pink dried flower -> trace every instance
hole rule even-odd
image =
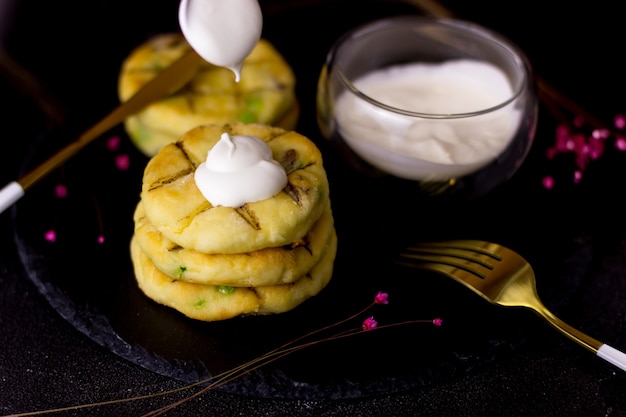
[[[434,323],[432,324],[438,327],[442,326],[443,322],[444,321],[440,318],[435,318],[432,322]]]
[[[546,159],[553,160],[561,153],[572,153],[575,165],[572,171],[580,171],[574,174],[574,183],[582,182],[584,172],[591,162],[599,160],[605,152],[606,141],[613,140],[615,148],[620,151],[626,151],[626,137],[623,133],[626,128],[626,114],[614,114],[612,124],[605,122],[586,111],[583,107],[544,84],[540,83],[539,88],[541,95],[540,99],[545,103],[557,122],[555,129],[554,144],[546,150]],[[554,186],[554,182],[546,177],[542,181],[544,187],[551,190]]]
[[[567,145],[567,150],[572,152],[579,153],[584,152],[586,145],[586,138],[582,133],[572,134],[567,142],[566,147]]]
[[[117,156],[116,157],[115,162],[118,169],[124,171],[128,169],[130,164],[130,159],[128,154],[122,154]]]
[[[581,170],[585,170],[587,167],[590,159],[588,155],[584,153],[579,153],[578,155],[577,153],[575,160],[577,167]]]
[[[66,198],[67,196],[67,187],[63,184],[60,184],[56,185],[54,190],[57,198]]]
[[[119,149],[121,142],[121,138],[118,136],[111,136],[107,141],[107,148],[112,151]]]
[[[97,239],[97,241],[99,244],[103,244],[105,240],[103,235],[99,235]]]
[[[576,184],[580,183],[583,177],[583,175],[582,171],[578,170],[577,169],[574,173],[574,181]]]
[[[362,325],[362,329],[365,331],[369,331],[377,328],[378,326],[378,322],[371,316],[363,321]]]
[[[542,180],[544,188],[548,189],[549,190],[553,188],[555,184],[555,181],[553,177],[551,176],[547,176]]]
[[[379,292],[375,297],[374,301],[376,305],[377,304],[388,304],[388,295],[387,293]]]
[[[610,132],[608,129],[604,128],[600,128],[598,129],[594,129],[591,134],[592,138],[597,139],[606,139],[610,137]]]
[[[585,120],[582,116],[578,115],[579,116],[575,116],[572,122],[575,127],[580,128],[584,126],[585,124]]]
[[[604,152],[605,147],[604,138],[598,138],[592,137],[589,141],[587,145],[587,152],[592,160],[596,160],[600,158]]]
[[[559,151],[556,146],[554,147],[550,147],[546,152],[546,154],[547,158],[551,160],[555,158],[558,153],[559,155]]]
[[[56,241],[56,232],[52,229],[48,231],[47,231],[44,236],[45,240],[52,243]]]
[[[584,172],[592,161],[600,160],[605,151],[606,146],[605,142],[612,137],[614,138],[614,147],[620,151],[626,151],[626,138],[617,131],[595,120],[592,116],[585,114],[575,114],[569,124],[563,122],[555,127],[555,144],[546,150],[546,157],[550,160],[555,159],[559,154],[566,153],[573,154],[575,166],[573,178],[576,185],[582,181]],[[626,115],[619,114],[614,117],[614,127],[619,130],[626,129]],[[554,189],[554,180],[550,177],[546,177],[541,181],[545,189]]]
[[[555,134],[556,136],[555,149],[560,152],[568,151],[568,143],[570,140],[570,133],[569,128],[565,125],[557,125]]]

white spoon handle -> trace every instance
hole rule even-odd
[[[597,356],[622,369],[626,371],[626,354],[608,345],[604,344],[597,350]]]
[[[20,184],[16,180],[8,184],[0,190],[0,213],[12,205],[19,199],[24,195],[24,190]]]

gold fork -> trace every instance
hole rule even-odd
[[[547,309],[539,298],[536,288],[535,274],[530,264],[519,254],[498,244],[475,240],[452,240],[439,242],[423,243],[408,247],[401,253],[397,263],[403,265],[437,272],[449,277],[464,285],[493,304],[504,306],[526,307],[536,312],[564,335],[591,351],[601,358],[626,371],[626,354],[583,333],[564,322]]]

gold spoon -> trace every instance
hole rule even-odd
[[[8,184],[0,190],[0,213],[12,205],[22,197],[29,188],[46,175],[71,157],[84,147],[102,134],[123,121],[129,116],[140,110],[150,103],[175,92],[188,82],[196,72],[202,60],[195,51],[191,50],[183,56],[145,85],[134,95],[111,112],[79,136],[77,140],[67,145],[47,160],[19,179]]]

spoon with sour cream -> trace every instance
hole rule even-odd
[[[205,60],[212,64],[230,69],[235,75],[236,82],[240,80],[243,61],[250,53],[260,39],[263,23],[261,8],[257,0],[181,0],[179,8],[179,22],[182,33],[193,49]]]

